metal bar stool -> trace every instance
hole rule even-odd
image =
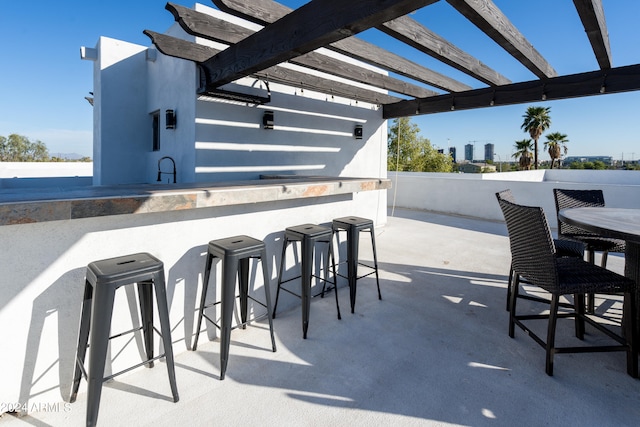
[[[87,412],[86,423],[88,427],[96,424],[103,382],[123,373],[144,365],[153,368],[153,361],[166,356],[167,369],[174,402],[179,400],[176,384],[164,274],[163,262],[147,253],[138,253],[89,263],[87,269],[76,360],[76,365],[70,401],[75,402],[81,378],[84,375],[88,382]],[[143,330],[147,360],[110,376],[104,378],[104,370],[109,339]],[[116,289],[124,285],[128,285],[137,283],[141,316],[142,326],[110,337],[110,330]],[[153,335],[154,331],[161,335],[165,353],[154,357]],[[153,291],[155,287],[161,333],[153,326]],[[88,373],[84,365],[89,338],[90,353]]]
[[[333,234],[337,234],[341,231],[346,231],[347,235],[347,257],[346,261],[348,274],[346,277],[348,280],[350,292],[350,296],[351,312],[354,313],[355,302],[356,298],[356,281],[375,273],[379,300],[382,300],[379,283],[377,256],[375,241],[375,233],[373,221],[365,218],[352,216],[334,219],[332,223]],[[360,262],[358,256],[359,249],[359,232],[370,232],[374,262],[374,267]],[[358,277],[358,264],[373,269],[368,273]],[[339,274],[340,277],[345,277]]]
[[[220,380],[224,380],[229,356],[230,334],[232,329],[232,316],[234,307],[236,280],[237,273],[239,284],[239,294],[241,313],[241,322],[238,326],[246,329],[247,319],[248,298],[267,309],[267,313],[255,318],[257,320],[265,316],[268,318],[273,352],[277,351],[276,346],[271,315],[271,300],[269,288],[269,275],[267,269],[267,261],[265,242],[246,236],[242,235],[210,241],[208,245],[208,252],[205,266],[201,299],[195,339],[192,350],[196,351],[203,316],[221,330],[220,364],[221,368]],[[249,262],[251,258],[261,259],[266,300],[265,304],[248,295]],[[220,258],[222,262],[222,273],[221,300],[207,305],[205,304],[207,291],[212,263],[214,258]],[[206,315],[205,309],[221,303],[221,320],[220,325]]]
[[[318,295],[324,296],[324,292],[333,289],[335,294],[337,313],[338,319],[341,319],[336,285],[336,277],[335,260],[332,245],[332,231],[330,228],[312,224],[304,224],[286,228],[282,248],[282,254],[278,277],[278,285],[273,315],[274,319],[276,315],[276,310],[281,289],[302,299],[302,320],[303,338],[306,339],[309,321],[310,304],[311,294],[311,283],[313,276],[324,282],[322,290]],[[327,281],[327,269],[325,266],[325,271],[324,278],[312,274],[313,268],[314,252],[316,243],[326,243],[328,247],[328,254],[330,257],[333,269],[333,286],[327,289],[325,288]],[[286,262],[286,251],[288,244],[294,242],[300,242],[302,255],[301,258],[301,274],[283,281],[283,269]],[[301,290],[300,294],[295,293],[281,285],[301,277]],[[294,249],[297,249],[297,245],[294,245]]]

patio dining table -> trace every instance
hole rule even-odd
[[[558,212],[558,218],[562,221],[605,237],[622,239],[626,241],[625,258],[625,275],[636,282],[636,307],[640,307],[640,209],[596,207],[581,207],[579,208],[563,209]],[[640,332],[640,310],[636,309],[636,331]]]

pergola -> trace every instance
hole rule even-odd
[[[491,0],[444,0],[536,76],[534,80],[513,82],[428,29],[409,15],[417,9],[426,8],[440,0],[313,0],[295,10],[271,0],[212,0],[220,10],[264,26],[262,30],[256,32],[200,12],[171,3],[165,5],[183,29],[191,35],[227,44],[228,48],[220,51],[207,46],[146,30],[158,50],[167,55],[193,61],[198,64],[202,75],[201,93],[222,94],[220,87],[248,75],[269,82],[276,82],[381,105],[384,119],[459,110],[640,90],[640,64],[612,68],[611,53],[602,0],[573,0],[600,69],[560,76]],[[370,28],[374,28],[478,80],[485,87],[475,88],[354,36]],[[388,94],[326,79],[280,66],[284,61],[388,91]],[[385,75],[316,52],[321,46],[390,72]]]

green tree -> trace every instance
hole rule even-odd
[[[431,144],[429,140],[419,135],[420,131],[419,127],[407,117],[395,119],[388,131],[388,150],[387,169],[391,171],[438,172],[451,172],[453,168],[452,164],[452,160],[449,154],[439,153]]]
[[[530,139],[524,139],[515,142],[514,147],[516,151],[513,153],[512,157],[519,160],[519,166],[520,170],[531,170],[532,155],[531,150],[533,149],[532,140]]]
[[[40,141],[31,142],[27,137],[16,134],[12,134],[7,138],[0,135],[0,161],[7,162],[41,162],[49,160],[49,154],[46,145]]]
[[[548,151],[551,158],[551,164],[550,168],[552,169],[557,159],[559,164],[559,160],[563,151],[566,156],[568,149],[566,145],[569,141],[566,134],[563,134],[559,132],[554,132],[546,135],[547,141],[544,142],[544,146]]]
[[[575,161],[569,165],[570,169],[585,169],[583,162],[579,162]]]
[[[538,141],[540,137],[551,125],[550,111],[550,107],[531,106],[527,108],[525,115],[523,115],[524,120],[521,127],[524,131],[529,133],[534,142],[534,168],[538,169],[539,165],[538,146]]]

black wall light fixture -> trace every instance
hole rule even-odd
[[[355,139],[362,139],[363,137],[363,126],[358,124],[359,125],[355,125],[354,134]]]
[[[175,111],[171,109],[167,109],[166,112],[165,119],[166,129],[175,129],[177,124],[177,116]]]
[[[264,129],[273,129],[274,127],[274,112],[272,111],[265,111],[263,115],[263,125]]]

